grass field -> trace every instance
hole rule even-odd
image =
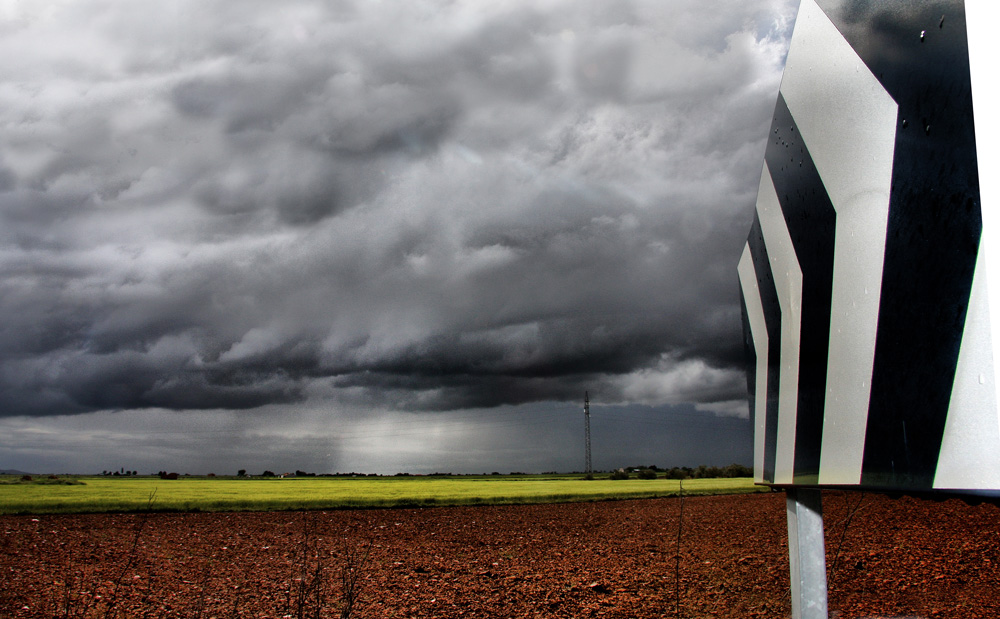
[[[162,480],[156,477],[80,477],[78,486],[29,483],[0,483],[0,514],[93,513],[151,511],[259,511],[539,503],[661,497],[677,495],[681,485],[677,480],[615,480],[603,479],[587,480],[571,475],[404,477],[314,477],[283,479],[184,477],[177,480]],[[747,478],[686,480],[683,485],[683,495],[743,493],[763,490]],[[0,482],[14,482],[17,478],[12,477]]]

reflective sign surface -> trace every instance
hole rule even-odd
[[[1000,488],[1000,434],[985,253],[993,231],[984,231],[973,92],[996,79],[972,74],[964,2],[843,2],[836,0],[802,0],[766,148],[754,223],[739,268],[743,300],[750,400],[755,422],[755,468],[758,482],[779,485],[838,486],[925,491],[993,492]]]

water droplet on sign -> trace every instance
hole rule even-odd
[[[908,120],[904,119],[902,121],[902,128],[904,128],[904,129],[908,127]]]
[[[922,30],[920,34],[920,41],[923,42],[925,38],[926,31]]]

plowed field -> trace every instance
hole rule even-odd
[[[548,505],[308,512],[0,517],[0,617],[338,617],[345,601],[344,577],[357,579],[353,617],[787,617],[790,613],[783,493]],[[957,500],[933,502],[868,494],[824,493],[830,608],[832,617],[926,617],[975,618],[1000,616],[1000,509],[993,505],[971,506]]]

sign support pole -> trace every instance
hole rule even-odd
[[[821,491],[817,489],[803,488],[787,488],[786,509],[788,528],[788,540],[791,583],[792,619],[828,619],[828,599]]]

